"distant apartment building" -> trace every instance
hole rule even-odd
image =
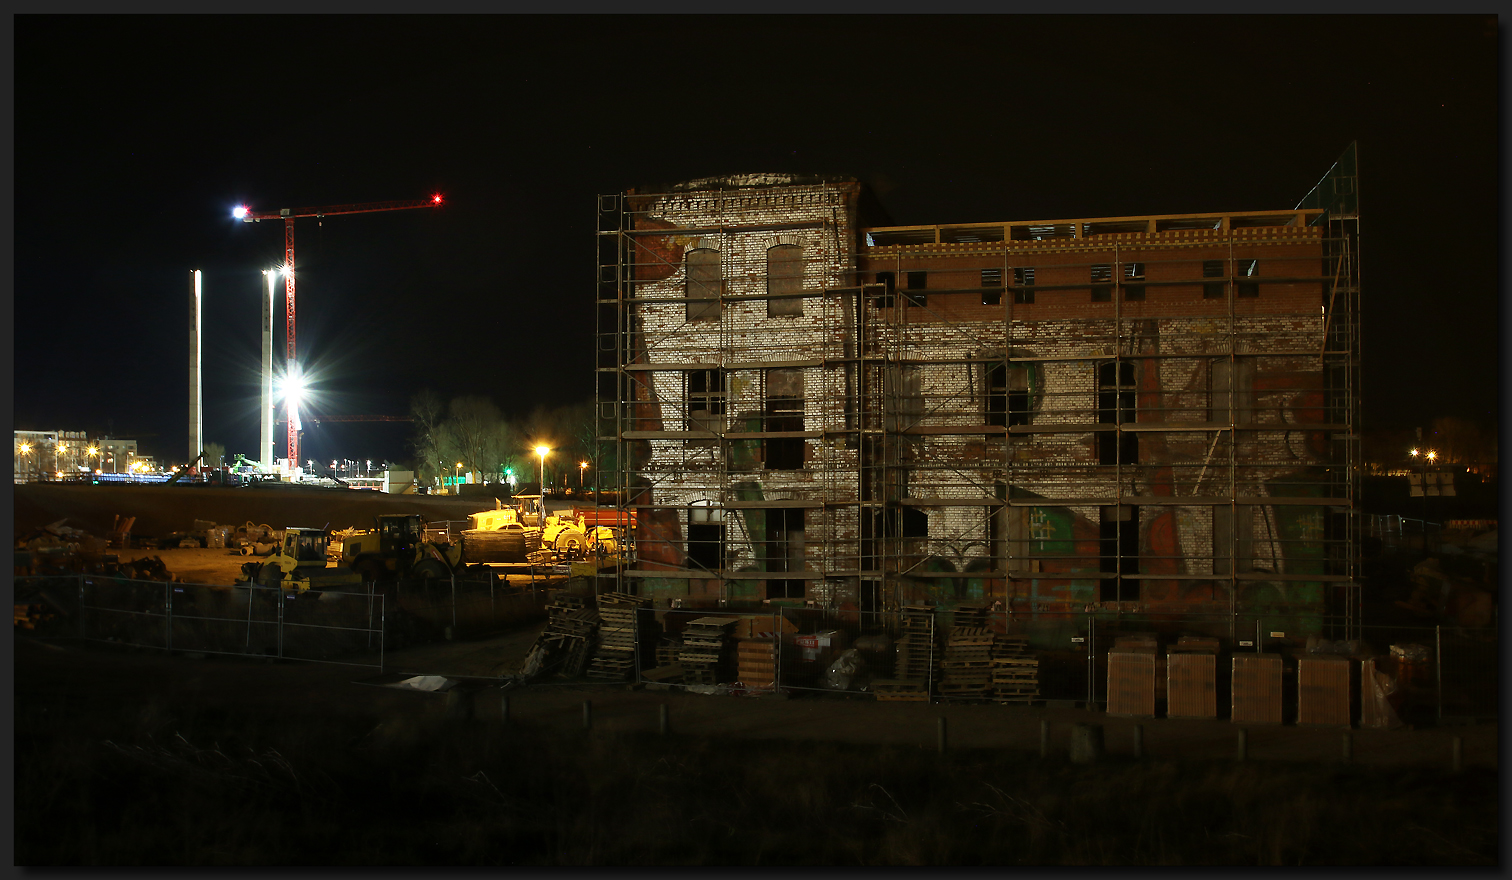
[[[818,604],[847,614],[895,613],[908,604],[982,602],[1050,627],[1085,612],[1234,631],[1263,618],[1297,633],[1357,620],[1359,277],[1353,147],[1296,207],[1252,211],[883,227],[861,226],[855,180],[753,175],[694,181],[658,192],[631,191],[599,198],[598,412],[622,465],[622,492],[638,513],[638,564],[623,573],[623,588],[664,601]]]
[[[114,438],[91,438],[87,432],[59,430],[45,431],[15,430],[13,443],[14,481],[19,483],[46,480],[78,479],[97,470],[105,474],[130,472],[133,464],[143,460],[137,453],[137,441]]]

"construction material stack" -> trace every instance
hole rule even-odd
[[[985,607],[978,605],[961,605],[955,611],[953,624],[948,633],[941,669],[940,693],[946,696],[981,699],[990,696],[992,692],[994,633],[988,626]]]
[[[1018,702],[1031,703],[1039,700],[1039,660],[1031,651],[1026,638],[1000,636],[996,638],[992,658],[992,699],[998,702]]]
[[[939,653],[935,643],[935,626],[934,609],[929,605],[904,606],[902,614],[903,635],[897,641],[896,666],[893,679],[873,681],[872,686],[879,701],[929,701],[931,694],[931,688],[938,676]]]
[[[761,690],[772,690],[776,685],[776,640],[767,638],[750,638],[739,640],[737,657],[738,665],[738,681],[748,689]]]
[[[690,685],[714,685],[727,676],[727,660],[728,632],[731,626],[737,622],[734,618],[706,617],[692,620],[685,625],[682,635],[682,648],[678,655],[678,661],[683,671],[683,681]]]
[[[558,594],[548,606],[548,625],[538,642],[546,647],[553,659],[559,659],[558,675],[565,678],[577,678],[583,674],[589,655],[589,647],[599,620],[599,614],[587,606],[584,597]]]
[[[649,604],[649,599],[618,592],[607,592],[598,597],[598,612],[600,619],[596,651],[587,673],[590,678],[613,681],[625,681],[634,674],[638,641],[637,610]]]

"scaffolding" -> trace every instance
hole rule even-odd
[[[616,589],[695,605],[802,604],[894,618],[910,603],[987,603],[1055,632],[1089,610],[1121,624],[1182,626],[1215,618],[1231,639],[1261,616],[1301,633],[1349,637],[1358,629],[1359,295],[1357,184],[1353,146],[1306,199],[1291,210],[899,227],[859,227],[855,181],[769,177],[698,181],[662,192],[601,195],[598,208],[597,401],[602,441],[613,447],[620,499],[638,513],[638,562],[619,573]]]

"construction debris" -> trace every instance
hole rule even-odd
[[[610,592],[598,596],[598,612],[600,620],[596,650],[587,672],[590,678],[613,681],[624,681],[634,674],[638,637],[637,609],[649,605],[649,599],[622,593]]]
[[[547,606],[548,618],[547,625],[527,655],[521,671],[521,677],[528,680],[549,669],[554,669],[557,675],[567,678],[576,678],[582,675],[588,658],[590,641],[599,623],[598,612],[588,607],[583,597],[557,593]]]
[[[729,680],[727,636],[729,628],[737,622],[737,618],[713,617],[704,617],[688,621],[683,630],[681,650],[678,655],[678,663],[682,667],[684,682],[690,685],[718,685],[721,679]]]

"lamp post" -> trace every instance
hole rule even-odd
[[[454,467],[454,475],[453,494],[460,494],[459,484],[460,480],[460,469],[463,463],[459,462]]]
[[[19,447],[22,456],[23,474],[29,476],[32,471],[32,467],[27,467],[31,445],[26,442],[22,442]]]
[[[535,447],[535,451],[538,455],[540,459],[540,493],[538,515],[538,522],[544,527],[545,522],[544,513],[545,484],[544,481],[544,461],[547,454],[551,451],[549,447],[542,445]]]
[[[580,473],[580,486],[579,484],[580,492],[584,487],[584,478],[586,469],[589,464],[586,460],[579,463]]]

